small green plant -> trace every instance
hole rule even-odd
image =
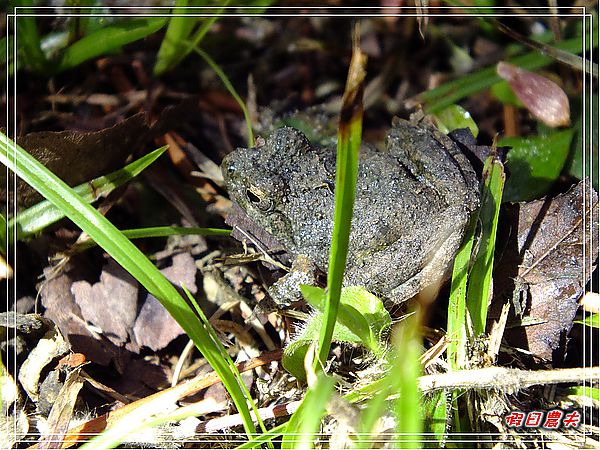
[[[124,46],[133,42],[138,41],[156,32],[165,26],[167,19],[159,17],[125,19],[107,24],[81,37],[65,34],[65,39],[56,39],[55,35],[40,36],[38,30],[35,16],[17,16],[14,21],[17,34],[18,49],[16,70],[26,68],[38,74],[57,74],[74,68],[87,61],[100,56],[117,52]],[[54,44],[46,54],[42,49],[49,46],[43,45],[46,40]],[[33,12],[33,10],[25,10],[25,12]],[[28,7],[32,2],[26,2]],[[57,43],[61,47],[56,47]]]
[[[503,201],[513,202],[531,200],[543,196],[557,179],[561,173],[570,153],[571,143],[574,133],[574,129],[566,129],[557,131],[549,130],[537,136],[523,137],[508,137],[498,140],[498,146],[506,146],[511,148],[507,155],[506,165],[512,175],[507,182],[503,197]]]
[[[385,357],[385,342],[388,337],[392,319],[380,299],[361,287],[344,287],[341,294],[337,320],[332,337],[335,342],[366,347],[378,359]],[[308,350],[316,341],[324,321],[324,308],[326,296],[325,290],[312,286],[302,286],[302,292],[306,300],[314,309],[308,322],[303,326],[302,330],[285,349],[282,362],[285,369],[299,379],[306,379],[304,364],[304,360]]]
[[[157,55],[157,59],[154,68],[154,75],[160,76],[167,71],[173,68],[183,60],[190,52],[194,48],[198,46],[224,9],[231,2],[227,0],[221,3],[222,8],[211,13],[215,14],[211,17],[202,18],[185,16],[189,13],[198,12],[198,10],[191,9],[188,7],[201,6],[198,1],[176,0],[173,12],[173,16],[169,18],[169,23],[162,43]],[[189,40],[192,45],[186,45]]]

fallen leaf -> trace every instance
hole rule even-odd
[[[133,335],[132,337],[139,346],[145,346],[150,348],[155,351],[163,348],[167,345],[174,339],[184,333],[183,329],[180,326],[171,316],[155,297],[149,294],[143,304],[133,327]],[[193,257],[188,253],[181,253],[174,256],[172,260],[172,265],[160,271],[177,287],[184,286],[190,293],[195,294],[197,290],[195,277],[197,269]]]
[[[47,449],[62,448],[62,439],[69,428],[69,424],[73,415],[76,400],[83,385],[84,380],[80,376],[80,368],[76,369],[70,370],[53,406],[48,417],[48,430],[44,434],[40,440],[38,449]]]
[[[126,395],[130,398],[142,398],[153,394],[162,387],[168,384],[172,375],[168,368],[145,360],[132,358],[122,372],[124,374],[110,386],[118,392]]]
[[[46,279],[42,284],[40,290],[41,301],[45,309],[44,316],[54,322],[71,345],[73,351],[85,354],[88,360],[106,367],[112,360],[119,361],[118,366],[124,365],[123,359],[128,357],[128,353],[123,351],[107,340],[100,340],[90,332],[82,316],[81,310],[70,288],[75,281],[89,278],[90,274],[86,263],[86,259],[82,256],[75,256],[61,269],[49,267],[44,269],[44,275]]]
[[[138,283],[132,276],[113,260],[111,259],[101,272],[100,281],[92,285],[86,281],[77,281],[72,284],[71,290],[80,309],[82,318],[99,328],[106,337],[116,345],[121,345],[127,341],[136,318],[137,306]]]
[[[508,240],[517,245],[511,249],[507,248],[500,263],[505,272],[501,278],[514,280],[514,303],[517,316],[522,315],[521,326],[509,330],[506,336],[511,345],[528,350],[544,359],[560,361],[564,355],[563,350],[585,287],[595,267],[598,248],[597,241],[592,239],[599,232],[598,211],[598,194],[590,188],[589,182],[582,181],[566,193],[551,199],[538,200],[514,205],[511,212],[516,230]],[[506,274],[507,267],[513,267],[514,273]],[[503,292],[505,299],[508,292]]]
[[[47,131],[31,133],[17,139],[18,144],[55,174],[69,185],[74,186],[110,172],[123,165],[128,155],[145,139],[149,136],[149,128],[146,124],[144,114],[140,113],[117,124],[112,127],[93,132],[68,131],[54,132]],[[16,179],[17,205],[26,207],[43,199],[35,190],[19,178]],[[0,198],[6,203],[6,170],[0,170]],[[12,183],[9,183],[9,199],[13,199]]]

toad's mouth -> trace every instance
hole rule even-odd
[[[232,237],[241,242],[251,243],[256,247],[258,251],[267,252],[276,259],[285,264],[289,264],[290,258],[282,244],[262,227],[249,217],[243,209],[236,202],[232,200],[232,207],[227,217],[226,216],[225,222],[232,227]]]

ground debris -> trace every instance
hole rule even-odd
[[[555,197],[512,205],[509,212],[513,221],[515,229],[509,241],[509,246],[499,264],[501,279],[508,275],[514,282],[512,295],[515,315],[509,321],[506,337],[512,345],[525,349],[544,359],[560,361],[564,356],[566,337],[571,327],[587,282],[596,264],[597,242],[591,238],[598,233],[598,194],[583,180],[566,193]],[[496,294],[505,289],[501,294],[510,297],[510,293],[500,281],[496,288]],[[500,306],[498,301],[494,306],[497,315]]]

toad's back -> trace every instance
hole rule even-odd
[[[424,285],[432,283],[444,273],[459,246],[470,215],[477,205],[478,187],[473,169],[451,140],[427,127],[400,120],[395,123],[388,137],[385,151],[365,145],[361,151],[355,204],[345,281],[345,285],[361,285],[397,303],[405,300],[419,291]],[[223,173],[231,197],[257,225],[263,228],[294,256],[306,255],[324,272],[327,268],[333,220],[335,168],[335,149],[311,147],[301,132],[291,128],[278,129],[259,149],[238,149],[223,160]]]

